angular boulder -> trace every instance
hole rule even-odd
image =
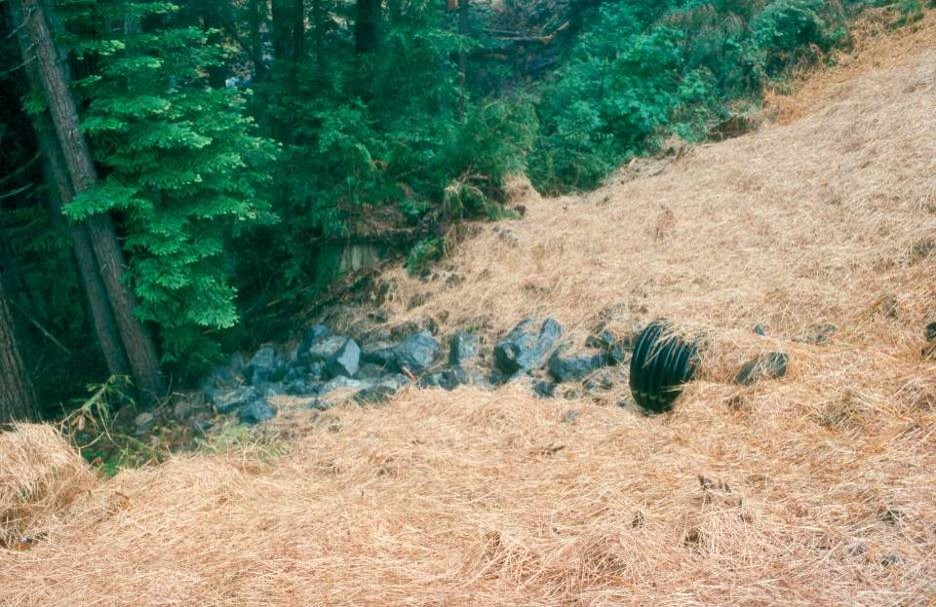
[[[245,372],[246,379],[251,383],[255,384],[280,380],[285,371],[284,362],[273,347],[269,346],[264,346],[257,351],[246,365]]]
[[[332,378],[341,376],[346,377],[353,377],[358,371],[360,364],[360,360],[361,350],[355,341],[351,338],[347,338],[340,348],[333,353],[326,363],[325,368],[326,375]]]
[[[238,409],[238,418],[241,423],[248,425],[254,425],[271,419],[276,416],[277,410],[263,398],[258,398]]]
[[[494,363],[497,371],[509,378],[541,367],[562,333],[562,328],[557,321],[549,318],[537,330],[535,322],[531,319],[523,320],[517,325],[496,344],[494,350]]]
[[[308,364],[319,362],[326,362],[340,350],[349,338],[346,336],[338,335],[336,336],[329,336],[317,341],[311,345],[300,355],[300,359],[304,362]]]
[[[396,360],[393,345],[383,341],[373,342],[362,347],[361,360],[365,363],[376,365],[384,369],[391,369],[395,371]]]
[[[439,342],[427,331],[421,331],[409,336],[393,348],[394,358],[397,368],[401,371],[407,370],[415,375],[421,373],[431,366],[440,348]]]
[[[549,358],[548,367],[550,373],[554,379],[561,383],[569,381],[579,381],[594,371],[606,365],[606,356],[601,354],[568,356],[562,356],[558,351]]]
[[[477,358],[477,338],[475,334],[470,332],[460,331],[451,337],[448,359],[448,363],[453,367],[458,367],[465,368],[474,364]]]
[[[240,387],[242,388],[222,389],[216,390],[211,393],[210,397],[216,411],[221,414],[228,414],[233,412],[248,403],[258,398],[259,394],[255,388],[251,387]]]

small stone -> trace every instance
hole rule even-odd
[[[351,377],[357,373],[359,368],[361,351],[356,342],[352,338],[347,338],[343,345],[328,359],[325,369],[326,373],[329,377],[336,377],[340,376]]]
[[[750,385],[759,381],[767,379],[777,379],[785,376],[787,372],[789,357],[786,353],[778,352],[772,352],[754,359],[745,364],[736,376],[735,382],[740,385]]]
[[[898,565],[902,563],[904,559],[897,554],[892,553],[883,557],[881,564],[884,567],[888,567]]]
[[[889,524],[896,525],[905,522],[908,516],[903,511],[896,508],[886,508],[880,513],[881,520]]]
[[[277,410],[266,401],[266,399],[258,398],[249,403],[238,410],[238,417],[241,423],[252,425],[271,419],[276,416]]]
[[[585,381],[584,386],[587,392],[597,392],[608,391],[614,387],[614,371],[607,369],[596,374]]]
[[[855,557],[863,555],[867,552],[867,546],[864,542],[857,541],[848,546],[847,550],[847,554],[852,557]]]
[[[533,383],[532,388],[535,395],[540,398],[550,398],[554,397],[556,385],[552,382],[547,380],[539,380]]]
[[[211,395],[211,399],[215,409],[218,413],[223,414],[231,413],[237,409],[258,397],[256,389],[252,387],[244,387],[227,390],[220,390],[214,391]]]
[[[150,412],[143,412],[134,417],[134,422],[137,434],[145,433],[152,429],[155,422],[155,415]]]
[[[925,330],[925,336],[928,341],[936,341],[936,321],[935,321],[928,324]]]
[[[548,368],[551,375],[559,382],[577,381],[582,379],[594,371],[604,366],[606,360],[604,356],[600,355],[580,355],[569,357],[563,357],[559,353],[555,353],[549,358]]]

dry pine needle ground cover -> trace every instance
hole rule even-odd
[[[0,437],[0,606],[309,605],[932,605],[936,583],[936,361],[923,359],[923,326],[936,316],[936,16],[931,11],[923,22],[850,59],[848,79],[828,72],[805,84],[794,114],[751,135],[694,149],[657,176],[632,180],[617,175],[602,189],[581,197],[526,201],[526,218],[488,226],[464,243],[437,281],[424,282],[389,273],[392,320],[431,316],[447,331],[472,323],[491,337],[527,315],[554,315],[579,338],[601,321],[621,332],[661,315],[705,332],[713,344],[703,374],[668,416],[648,417],[615,405],[625,388],[607,395],[607,404],[577,399],[534,400],[523,385],[488,393],[467,387],[453,392],[408,390],[384,407],[334,409],[315,420],[296,417],[287,448],[259,457],[248,453],[186,457],[97,480],[50,430],[29,425]],[[768,348],[791,353],[789,376],[741,389],[728,382],[739,361]],[[839,327],[824,345],[798,339],[829,322]],[[751,336],[756,322],[767,326],[768,338]],[[39,538],[24,549],[20,537]]]

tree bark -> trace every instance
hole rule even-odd
[[[113,375],[129,375],[130,371],[113,312],[110,305],[106,289],[96,267],[96,260],[87,226],[68,221],[67,228],[92,325],[109,372]],[[49,200],[50,210],[54,218],[61,218],[62,206],[71,203],[73,192],[58,142],[52,130],[41,121],[34,125],[41,154],[43,158],[46,181],[54,187]],[[25,70],[30,89],[42,91],[41,77],[35,61],[28,63]],[[20,28],[16,33],[23,58],[30,56],[30,41],[24,28]],[[9,2],[13,23],[23,23],[19,2]],[[43,118],[51,121],[47,113]]]
[[[355,34],[355,47],[358,54],[370,53],[376,51],[379,43],[379,26],[381,6],[381,0],[357,0],[356,11]]]
[[[301,61],[304,51],[304,38],[305,34],[304,21],[304,0],[272,0],[272,19],[274,56],[276,60]]]
[[[254,65],[254,79],[260,81],[266,76],[266,66],[263,56],[263,47],[262,26],[266,18],[265,6],[266,6],[265,0],[249,0],[247,7],[248,15],[248,25],[250,37],[250,50],[251,60]]]
[[[35,417],[36,409],[35,393],[26,372],[19,350],[12,317],[7,301],[7,297],[3,284],[3,268],[0,268],[0,423],[28,420]]]
[[[324,75],[325,64],[324,43],[324,29],[325,13],[323,4],[324,0],[312,0],[312,18],[314,45],[316,64],[320,74]]]
[[[124,280],[125,268],[123,252],[118,242],[111,218],[107,215],[94,215],[84,222],[90,239],[99,275],[104,285],[130,366],[135,385],[145,403],[151,403],[165,394],[156,347],[145,326],[134,314],[135,298]],[[45,96],[74,193],[81,193],[97,184],[97,176],[87,143],[80,132],[77,108],[68,86],[66,74],[57,54],[41,0],[17,0],[34,53]]]
[[[458,11],[458,30],[462,39],[460,45],[458,57],[459,69],[459,81],[460,85],[459,98],[459,117],[464,118],[467,111],[467,41],[469,34],[470,25],[469,18],[469,0],[459,0]]]

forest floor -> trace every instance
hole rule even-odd
[[[779,119],[746,136],[698,147],[641,177],[638,164],[589,194],[544,200],[527,190],[524,219],[482,226],[426,281],[392,270],[384,276],[390,322],[431,317],[444,333],[471,325],[486,335],[501,334],[524,317],[553,315],[581,340],[600,323],[625,332],[661,316],[707,333],[711,344],[701,379],[691,384],[671,414],[649,417],[615,405],[627,386],[610,391],[604,403],[582,398],[535,399],[526,386],[512,384],[495,391],[406,389],[385,407],[339,407],[293,426],[285,438],[220,453],[188,455],[100,480],[48,427],[28,426],[0,438],[0,525],[26,521],[24,544],[0,548],[0,606],[164,605],[933,605],[936,598],[936,360],[923,354],[925,325],[936,320],[936,11],[921,22],[883,36],[867,38],[835,68],[810,75],[790,96],[771,99]],[[791,355],[788,376],[742,388],[731,383],[734,368],[754,353],[781,349]],[[803,338],[830,323],[837,328],[823,344]],[[766,328],[766,338],[752,334],[757,323]]]

